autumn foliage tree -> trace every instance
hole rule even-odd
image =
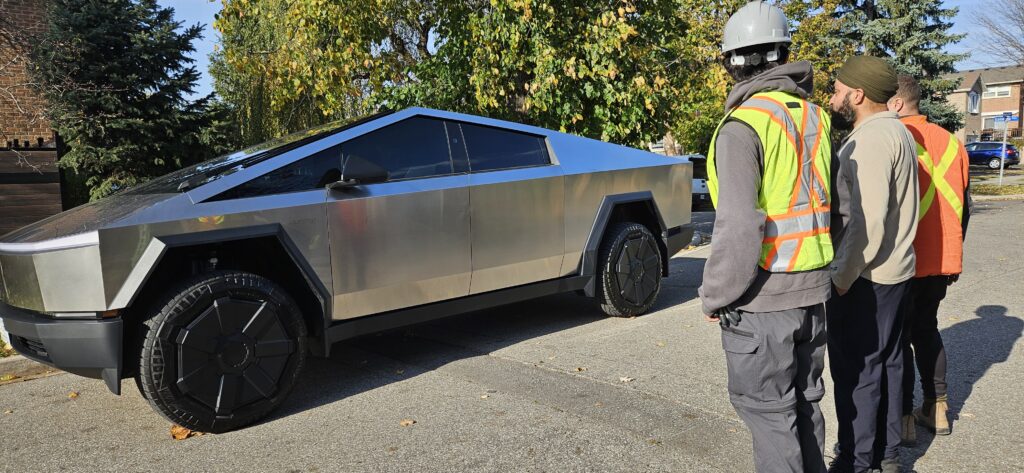
[[[510,119],[608,140],[638,145],[663,135],[683,100],[682,86],[693,64],[667,44],[679,45],[687,28],[676,0],[600,1],[523,0],[502,2],[410,1],[375,0],[368,3],[345,0],[316,0],[285,2],[278,0],[227,0],[215,24],[225,40],[214,74],[223,89],[239,90],[256,81],[262,89],[242,99],[242,111],[251,103],[268,108],[271,116],[304,120],[276,120],[268,134],[279,134],[317,121],[363,113],[373,108],[421,105]],[[312,118],[310,109],[323,117]]]
[[[246,142],[255,142],[332,119],[353,117],[376,109],[419,105],[519,121],[609,141],[641,147],[671,131],[688,152],[703,152],[722,114],[725,97],[732,84],[721,65],[720,41],[724,23],[746,0],[233,0],[226,0],[215,24],[223,40],[212,69],[217,92],[236,109]],[[956,38],[943,30],[948,10],[937,9],[938,0],[902,3],[929,5],[904,7],[896,0],[777,0],[793,23],[792,60],[809,59],[815,66],[815,102],[826,105],[837,68],[852,54],[881,43],[905,70],[915,72],[935,93],[947,90],[939,76],[951,66],[942,49]],[[903,32],[921,53],[917,53],[879,33],[886,27]],[[865,16],[865,5],[884,5],[885,16]]]

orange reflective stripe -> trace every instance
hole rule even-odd
[[[767,219],[774,221],[793,218],[810,214],[822,212],[830,212],[830,206],[825,206],[823,207],[811,207],[800,211],[790,212],[785,214],[771,215],[767,216]]]
[[[795,249],[793,258],[791,258],[790,262],[785,272],[793,272],[798,260],[797,255],[799,255],[802,248],[803,243],[806,240],[802,238],[798,240],[796,249]]]
[[[765,258],[766,269],[771,268],[774,264],[774,262],[778,253],[779,247],[775,242],[771,242],[772,246]]]
[[[817,156],[821,141],[822,136],[824,133],[824,121],[819,116],[817,134],[811,155],[811,166],[814,176],[817,181],[819,186],[827,192],[828,192],[828,188],[823,178],[818,171],[817,167],[814,164],[814,160]],[[814,193],[816,198],[818,193]],[[829,199],[828,194],[825,199]],[[821,204],[820,199],[819,200],[819,204]]]
[[[784,131],[787,137],[794,149],[798,149],[796,143],[795,137],[791,134],[787,126],[770,110],[758,107],[746,106],[737,107],[737,110],[747,110],[759,112],[767,114],[773,122],[779,125]]]
[[[764,238],[763,243],[768,244],[789,240],[806,238],[828,233],[830,231],[830,227],[823,227],[821,228],[803,232],[788,234]]]

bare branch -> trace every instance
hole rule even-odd
[[[1024,28],[1024,0],[1002,0],[996,1],[988,0],[983,8],[975,9],[970,15],[976,25],[980,26],[982,31],[974,41],[980,49],[992,56],[1000,63],[1024,64],[1024,37],[1020,33]],[[1000,12],[1000,15],[992,15],[991,12]]]

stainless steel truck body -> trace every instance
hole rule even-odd
[[[201,430],[224,431],[253,421],[276,406],[289,391],[307,353],[325,356],[334,342],[371,332],[557,292],[577,291],[598,299],[610,315],[637,315],[653,305],[670,257],[690,241],[691,164],[643,151],[515,123],[413,107],[347,124],[334,124],[276,140],[188,168],[90,204],[76,208],[0,237],[0,312],[17,352],[82,376],[101,378],[118,394],[121,379],[134,376],[154,407],[174,422]]]

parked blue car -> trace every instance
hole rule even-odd
[[[969,163],[972,165],[984,165],[992,169],[999,169],[1003,144],[1000,142],[976,142],[970,143],[965,146],[969,156]],[[1015,146],[1011,144],[1006,144],[1006,153],[1005,166],[1019,165],[1020,161],[1020,155]]]

